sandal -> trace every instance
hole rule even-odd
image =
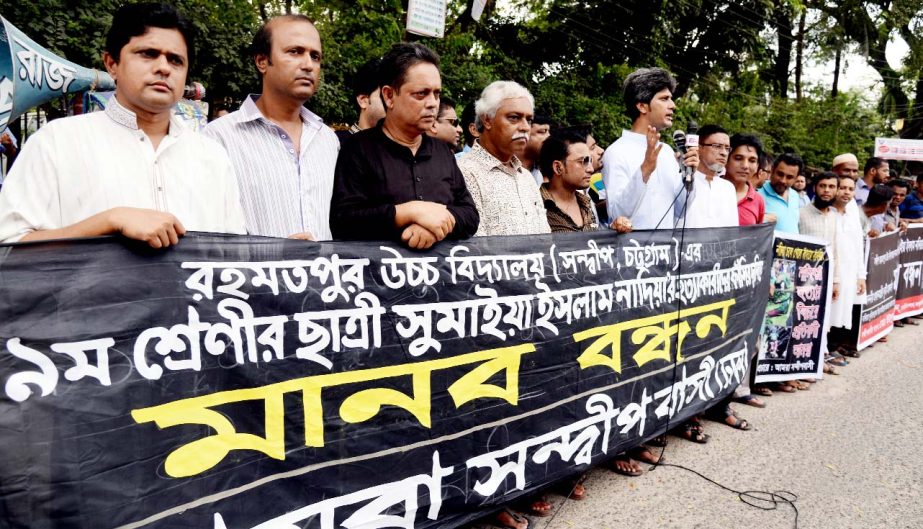
[[[905,325],[910,325],[915,326],[919,325],[917,322],[910,318],[905,318],[907,319],[902,320]]]
[[[826,363],[830,364],[837,367],[844,367],[850,363],[841,356],[837,355],[836,357],[832,356],[826,360]]]
[[[730,427],[744,431],[750,430],[751,426],[747,420],[742,418],[738,416],[735,412],[732,411],[724,418],[723,423]]]
[[[649,464],[654,465],[662,463],[665,461],[665,457],[661,455],[657,455],[651,450],[645,446],[641,445],[632,449],[627,452],[630,458]]]
[[[766,403],[755,395],[751,394],[740,397],[737,397],[733,399],[735,402],[759,408],[766,408]]]
[[[768,387],[764,385],[758,385],[751,389],[752,393],[756,394],[756,395],[768,397],[773,395],[773,391]]]
[[[533,527],[532,520],[526,516],[522,514],[507,508],[503,508],[494,518],[493,521],[500,527],[507,529],[530,529]]]
[[[824,374],[839,375],[839,370],[828,362],[825,362],[824,367]]]
[[[896,328],[903,328],[905,325],[902,321],[898,320],[894,320],[896,321],[893,321],[893,326]]]
[[[667,438],[665,434],[653,438],[647,441],[646,444],[658,448],[662,448],[667,446]]]
[[[777,384],[775,391],[779,391],[787,393],[793,393],[797,391],[796,388],[786,383],[782,382]]]
[[[608,468],[618,474],[631,477],[636,477],[642,475],[643,472],[638,464],[632,461],[628,455],[623,453],[617,456],[608,463]]]
[[[840,355],[853,358],[860,358],[860,353],[856,349],[848,346],[842,346],[836,350]]]
[[[802,390],[802,391],[811,389],[810,388],[810,384],[807,383],[800,380],[792,380],[794,381],[790,381],[790,385],[798,390]]]
[[[888,343],[888,339],[887,336],[885,336],[877,340],[880,343]],[[858,357],[858,352],[857,355],[856,357]]]
[[[710,437],[708,434],[704,433],[702,423],[697,423],[690,420],[682,425],[679,430],[679,437],[695,443],[702,444],[707,443]]]

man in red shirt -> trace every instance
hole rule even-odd
[[[762,157],[763,149],[761,141],[755,136],[747,134],[736,134],[730,138],[731,151],[726,166],[726,171],[724,177],[734,184],[737,193],[739,225],[743,226],[764,223],[765,209],[765,203],[762,197],[751,184],[751,180],[759,169],[759,161]]]

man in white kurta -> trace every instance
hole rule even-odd
[[[857,208],[848,206],[854,205],[855,182],[850,178],[841,176],[836,201],[833,210],[837,219],[837,239],[835,249],[841,287],[837,299],[833,300],[828,310],[827,317],[831,328],[852,329],[853,305],[860,301],[859,296],[864,295],[866,286],[865,235],[860,218],[861,213]]]
[[[605,150],[602,173],[607,197],[607,210],[610,222],[620,217],[628,217],[634,230],[669,229],[674,228],[674,202],[682,200],[683,184],[679,164],[670,148],[660,141],[660,132],[672,126],[675,106],[671,96],[677,84],[668,72],[659,68],[642,68],[629,75],[624,83],[623,92],[627,113],[633,120],[632,130],[624,130],[620,138]],[[693,148],[686,157],[684,164],[694,168],[698,165],[697,151]]]
[[[707,228],[739,226],[739,218],[737,206],[737,195],[734,184],[722,177],[730,150],[730,139],[725,130],[715,125],[706,125],[700,130],[699,165],[694,174],[692,190],[687,199],[679,205],[677,227],[684,226],[688,228]],[[685,213],[681,209],[685,205]]]
[[[122,6],[114,15],[102,61],[118,86],[105,112],[65,118],[51,122],[26,141],[0,195],[0,241],[9,242],[97,236],[117,233],[160,249],[177,243],[187,230],[244,233],[246,227],[229,158],[217,143],[186,129],[171,113],[182,94],[188,70],[189,50],[195,48],[190,22],[168,5],[141,3]]]
[[[127,110],[113,97],[105,111],[56,120],[47,124],[26,142],[0,193],[0,241],[15,242],[32,231],[57,229],[77,223],[103,211],[117,207],[140,208],[172,213],[189,230],[210,232],[245,233],[244,219],[230,162],[225,152],[216,142],[187,129],[174,118],[170,124],[170,130],[155,152],[144,132],[137,127],[134,114]]]

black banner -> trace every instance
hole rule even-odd
[[[791,380],[823,376],[823,354],[826,348],[826,334],[824,324],[829,295],[827,285],[829,265],[825,241],[812,237],[776,232],[773,248],[773,258],[771,270],[769,303],[766,308],[759,345],[755,379],[756,383]]]
[[[867,266],[867,283],[865,300],[861,307],[857,349],[862,350],[893,331],[893,325],[897,292],[901,266],[900,234],[896,231],[883,234],[878,237],[868,239],[869,251]]]
[[[901,268],[895,304],[895,319],[900,319],[923,313],[923,281],[921,281],[921,268],[923,268],[923,225],[911,224],[906,233],[901,234],[900,249],[900,264]]]
[[[675,232],[604,233],[472,239],[419,254],[384,243],[319,243],[250,237],[189,234],[172,250],[157,252],[107,239],[0,248],[0,444],[0,519],[9,528],[94,528],[453,527],[560,478],[574,475],[700,412],[734,389],[747,371],[768,290],[771,226]]]

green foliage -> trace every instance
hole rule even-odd
[[[733,133],[738,132],[754,133],[762,139],[767,149],[773,153],[794,152],[802,156],[809,166],[819,168],[829,168],[833,157],[844,152],[853,152],[861,159],[872,154],[875,137],[889,134],[884,119],[866,105],[859,93],[846,93],[837,98],[829,98],[823,90],[815,89],[799,101],[775,97],[770,97],[761,101],[752,96],[741,94],[735,97],[710,99],[706,102],[689,102],[684,113],[695,115],[699,124],[716,123]]]
[[[512,0],[501,8],[491,1],[480,23],[466,16],[470,0],[449,0],[446,38],[433,39],[404,34],[407,0],[175,0],[179,8],[191,18],[199,34],[199,54],[189,77],[206,85],[209,99],[233,98],[239,102],[249,91],[259,91],[258,78],[245,51],[258,25],[269,15],[294,11],[306,14],[316,21],[324,46],[323,82],[308,106],[331,124],[347,124],[356,120],[356,107],[351,95],[355,73],[361,65],[403,39],[417,40],[435,49],[442,58],[443,90],[463,107],[471,103],[491,80],[509,79],[524,83],[534,94],[537,109],[562,124],[592,124],[598,141],[612,143],[629,124],[621,98],[622,80],[637,66],[661,65],[673,72],[680,81],[676,125],[685,127],[689,121],[716,122],[733,131],[756,131],[774,152],[791,149],[802,154],[811,165],[826,166],[833,154],[846,151],[869,152],[875,135],[888,133],[883,118],[852,93],[833,100],[820,89],[808,93],[800,103],[773,95],[776,15],[807,9],[815,22],[806,44],[821,56],[842,45],[847,35],[857,42],[864,30],[874,40],[890,26],[911,42],[911,52],[901,72],[903,92],[910,93],[915,89],[923,61],[923,40],[915,37],[923,23],[919,0],[894,0],[891,11],[879,9],[883,0],[785,0],[682,0],[673,4],[640,0]],[[122,0],[0,0],[0,12],[35,40],[63,56],[84,66],[101,66],[99,56],[112,13]],[[890,82],[881,109],[894,116],[908,110],[908,102]]]

